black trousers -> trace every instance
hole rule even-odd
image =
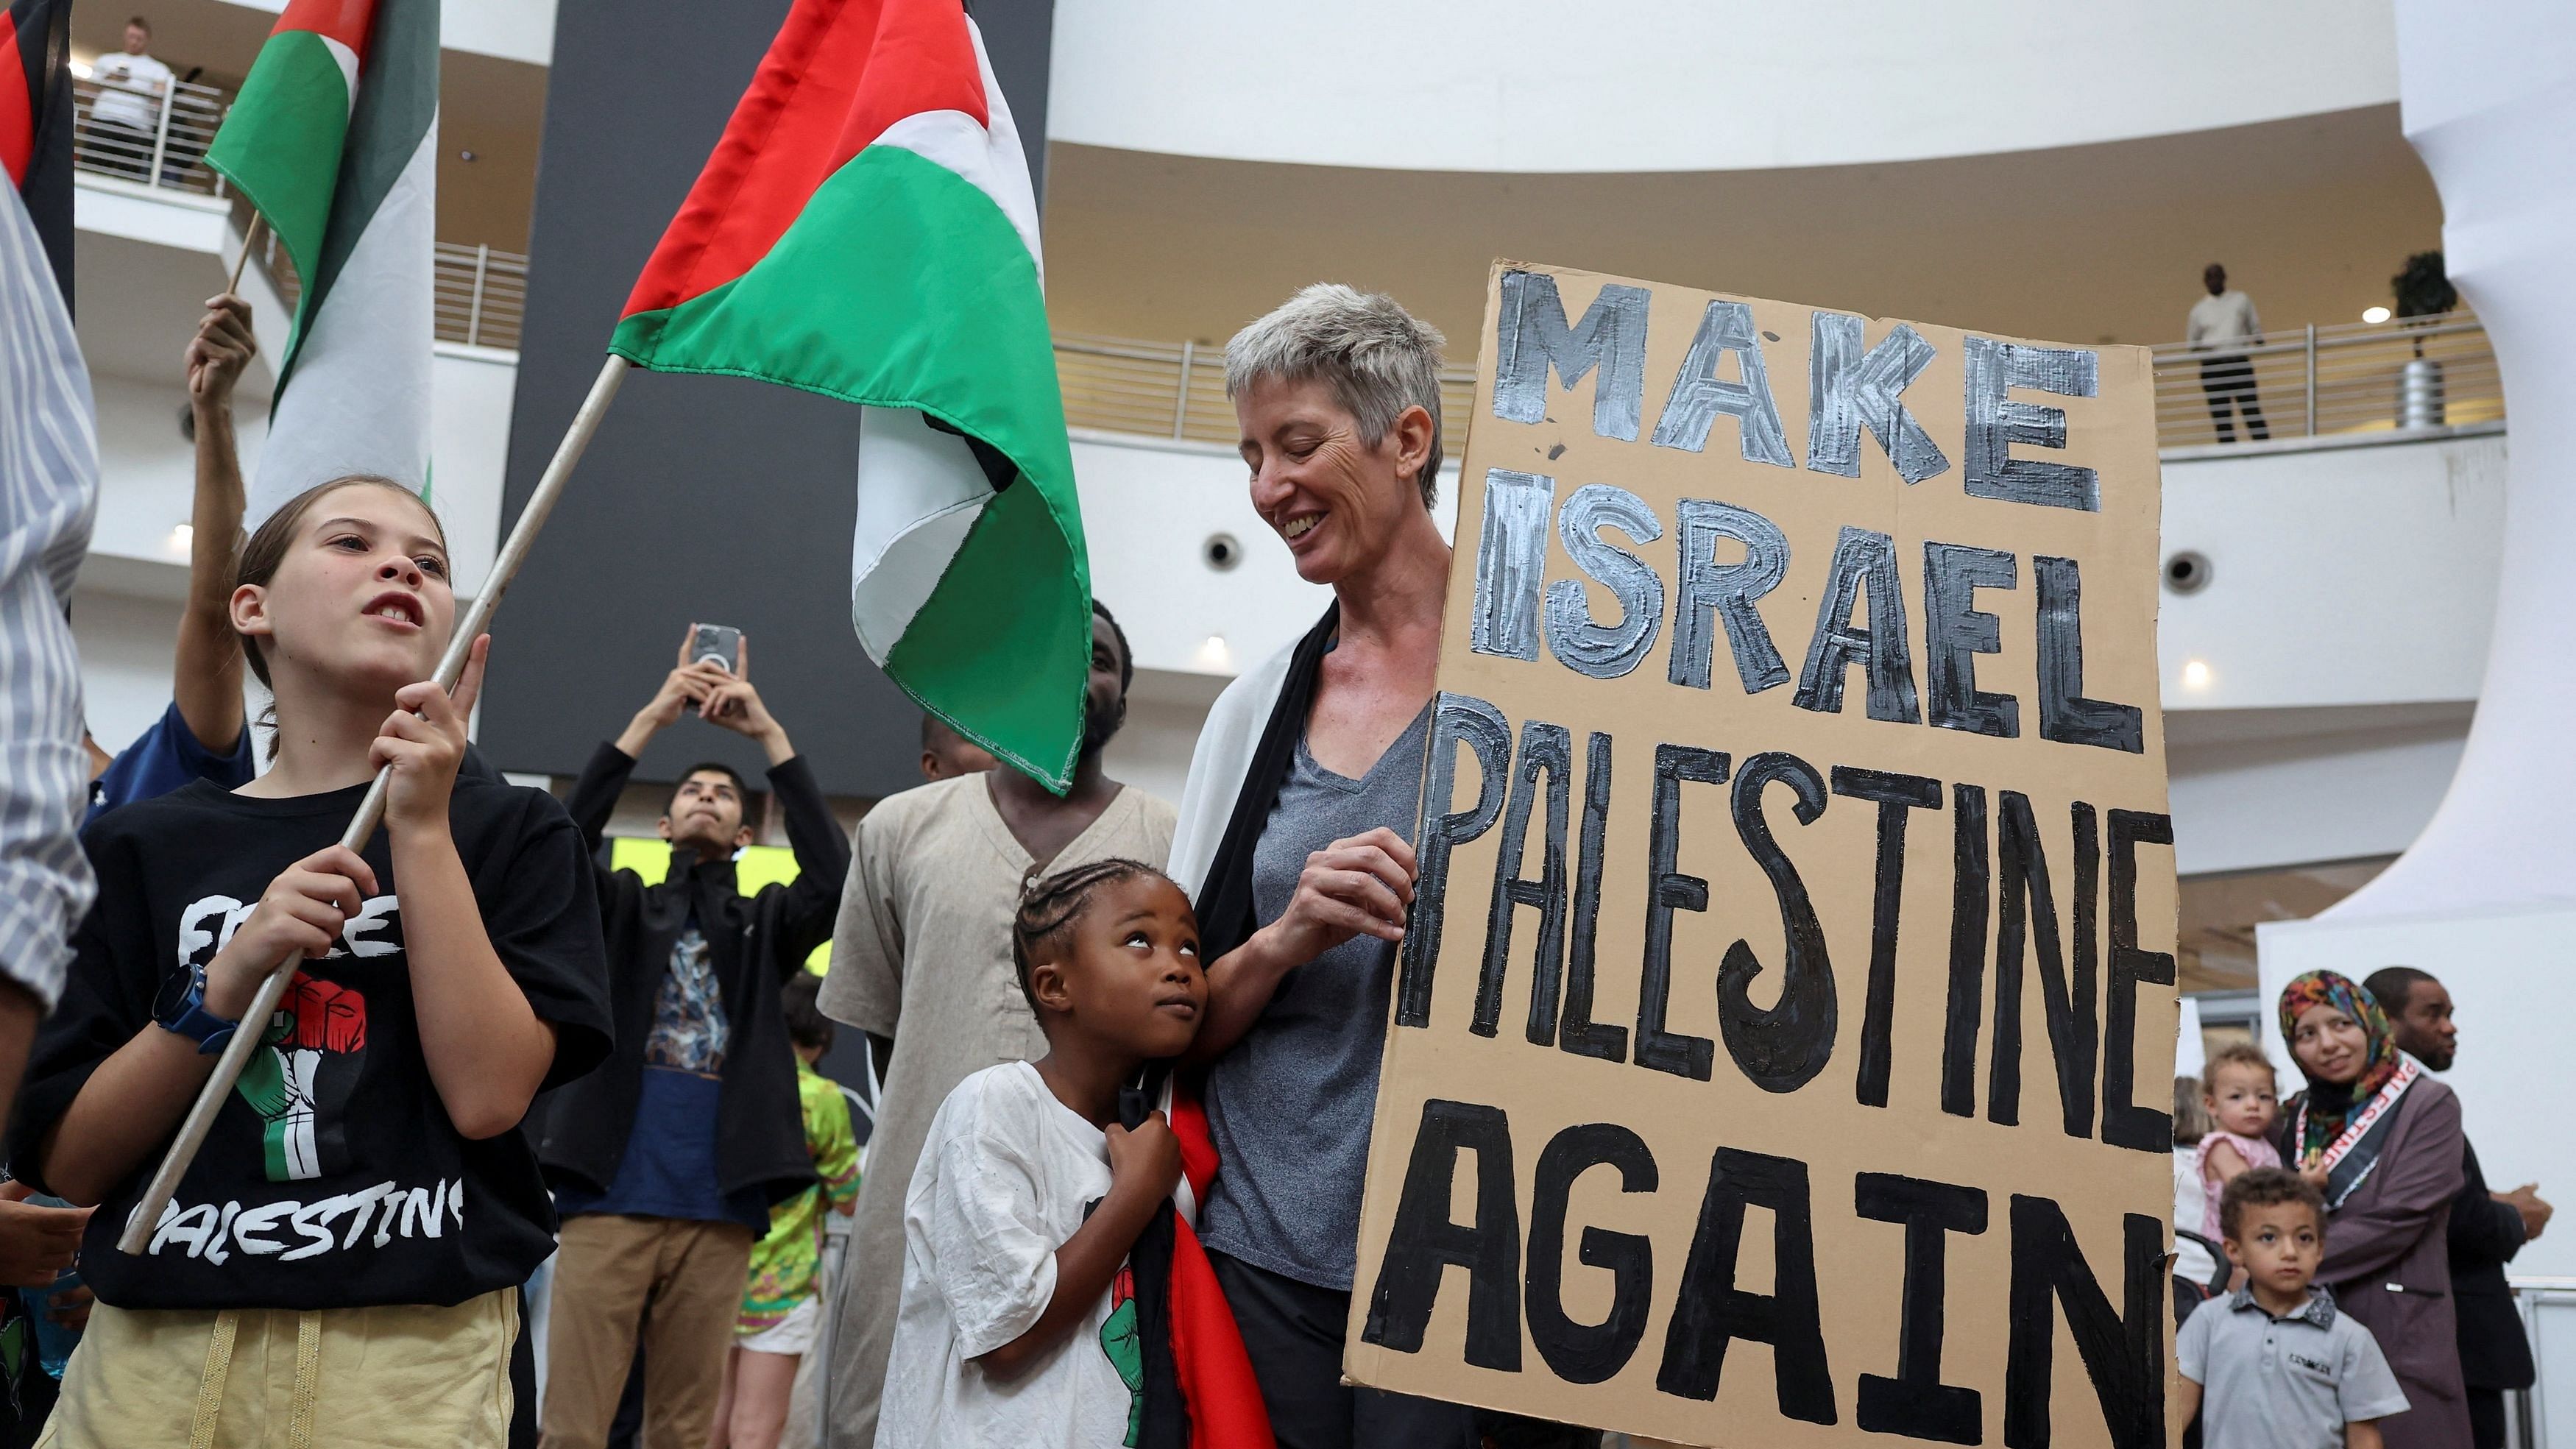
[[[2503,1449],[2507,1441],[2507,1415],[2504,1390],[2467,1387],[2465,1393],[2472,1429],[2472,1449]]]
[[[1478,1449],[1474,1410],[1468,1407],[1342,1384],[1341,1363],[1351,1294],[1312,1286],[1212,1251],[1208,1255],[1240,1331],[1262,1392],[1278,1449],[1373,1449],[1377,1446],[1429,1449]]]
[[[1210,1250],[1208,1255],[1248,1351],[1279,1449],[1589,1449],[1599,1449],[1598,1431],[1545,1423],[1459,1405],[1342,1384],[1340,1371],[1351,1294],[1312,1286]]]
[[[2201,378],[2212,418],[2221,443],[2236,442],[2235,427],[2230,415],[2231,405],[2243,415],[2252,440],[2268,440],[2268,427],[2260,408],[2252,364],[2244,354],[2210,356],[2201,361]]]

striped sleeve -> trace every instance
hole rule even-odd
[[[60,991],[70,953],[69,938],[94,896],[94,879],[76,836],[87,786],[79,664],[65,610],[89,538],[96,504],[96,451],[91,395],[71,323],[33,225],[14,187],[0,191],[0,400],[0,971],[51,1006]]]

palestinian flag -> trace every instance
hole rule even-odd
[[[425,492],[428,482],[439,25],[439,0],[290,0],[207,153],[207,163],[242,191],[268,223],[293,262],[302,290],[245,516],[250,529],[304,488],[349,473],[376,473]]]
[[[0,167],[18,190],[47,257],[66,310],[74,303],[72,247],[73,220],[72,171],[73,91],[68,69],[71,0],[17,0],[8,7],[6,27],[0,27]]]
[[[1032,777],[1066,789],[1082,737],[1090,623],[1087,559],[1042,293],[1035,203],[1025,159],[977,31],[956,0],[797,0],[699,178],[633,289],[609,350],[646,369],[760,378],[864,405],[850,606],[859,640],[899,686],[924,708]]]

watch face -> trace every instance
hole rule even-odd
[[[194,971],[182,970],[167,978],[156,996],[153,1011],[155,1021],[165,1025],[175,1020],[185,1012],[189,995],[195,978]]]

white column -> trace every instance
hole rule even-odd
[[[2359,978],[2386,964],[2410,964],[2442,977],[2458,1002],[2462,1052],[2448,1079],[2464,1100],[2468,1129],[2494,1188],[2537,1179],[2545,1196],[2576,1204],[2576,1138],[2554,1114],[2576,1084],[2566,1029],[2550,1006],[2576,978],[2576,568],[2576,199],[2576,11],[2560,0],[2397,0],[2403,126],[2436,180],[2445,208],[2444,242],[2450,277],[2487,327],[2503,377],[2510,423],[2510,467],[2496,615],[2483,693],[2458,771],[2436,815],[2412,847],[2377,880],[2316,920],[2260,927],[2261,978],[2268,1001],[2293,974],[2322,966]],[[2515,1273],[2576,1274],[2576,1233],[2551,1232],[2516,1259]],[[2423,585],[2401,577],[2386,581],[2395,591]]]

